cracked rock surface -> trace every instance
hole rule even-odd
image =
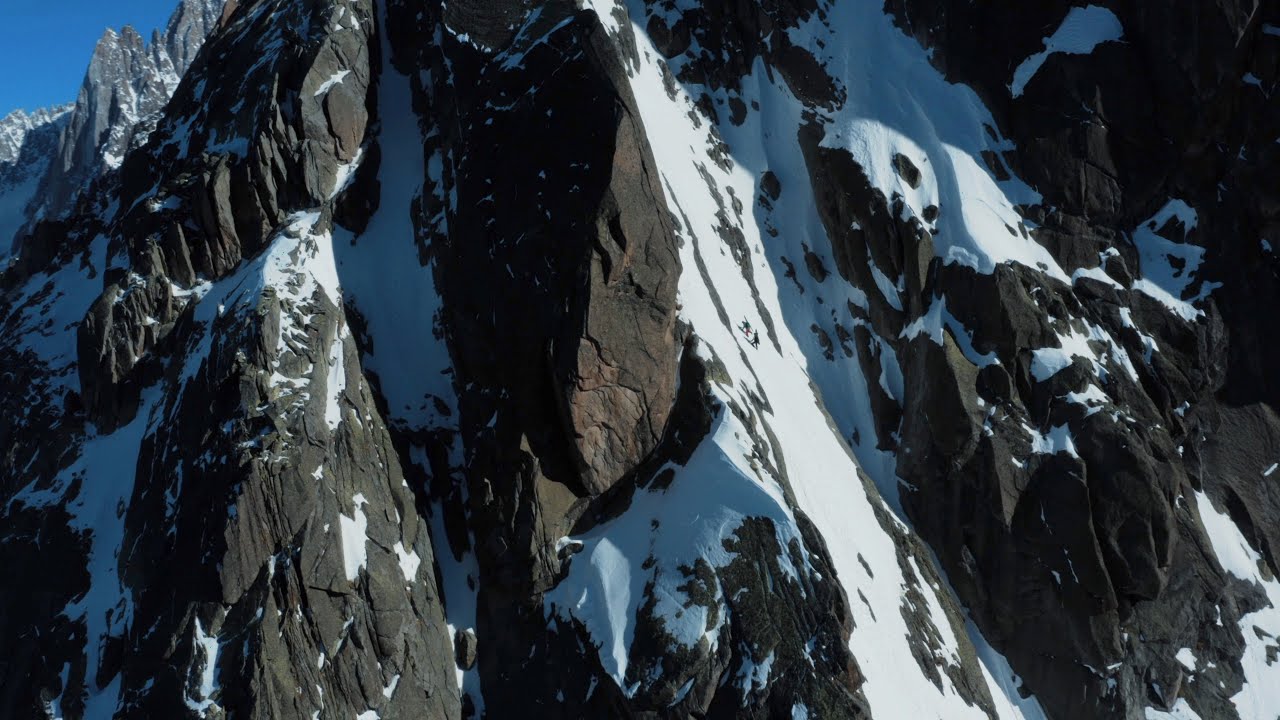
[[[103,36],[74,105],[0,119],[0,435],[0,718],[928,718],[1266,718],[1280,713],[1280,534],[1277,297],[1280,9],[1250,0],[1142,5],[895,0],[581,1],[185,0],[149,42],[130,28]]]

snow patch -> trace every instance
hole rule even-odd
[[[340,537],[345,573],[348,580],[353,582],[359,577],[359,571],[367,565],[367,519],[362,508],[368,502],[360,492],[351,498],[354,506],[352,518],[339,512]]]
[[[1031,449],[1033,454],[1040,454],[1051,455],[1064,452],[1071,456],[1079,458],[1069,426],[1065,424],[1049,428],[1047,432],[1043,433],[1024,423],[1021,427],[1031,436]]]
[[[1180,222],[1188,235],[1198,224],[1198,214],[1182,200],[1173,198],[1154,215],[1134,230],[1130,239],[1139,252],[1142,277],[1133,283],[1133,289],[1143,293],[1165,305],[1170,311],[1189,322],[1203,315],[1202,311],[1194,307],[1194,303],[1204,299],[1218,284],[1204,283],[1199,293],[1193,297],[1184,299],[1204,258],[1205,250],[1195,244],[1175,242],[1157,234],[1171,219]]]
[[[1190,672],[1195,672],[1197,667],[1197,659],[1191,649],[1184,647],[1179,650],[1174,658]]]
[[[422,561],[415,550],[405,550],[402,542],[397,542],[394,546],[394,551],[398,559],[402,573],[406,582],[413,582],[416,578],[418,569]]]
[[[1062,397],[1069,403],[1082,405],[1087,408],[1086,417],[1100,411],[1102,406],[1110,402],[1110,398],[1096,385],[1091,383],[1082,391],[1073,391]]]
[[[1134,380],[1138,379],[1137,371],[1125,350],[1102,327],[1084,322],[1085,332],[1070,327],[1064,332],[1058,332],[1059,347],[1040,348],[1033,350],[1031,372],[1036,382],[1043,382],[1072,364],[1074,358],[1088,359],[1096,377],[1105,381],[1109,374],[1102,362],[1107,356]],[[1109,352],[1095,351],[1090,343],[1102,344]]]
[[[1051,36],[1044,38],[1044,50],[1028,57],[1016,68],[1009,88],[1012,96],[1016,98],[1022,95],[1027,84],[1039,70],[1049,56],[1056,53],[1071,54],[1089,54],[1100,44],[1121,40],[1123,36],[1123,26],[1112,11],[1100,6],[1090,5],[1085,7],[1075,7],[1070,9],[1067,15]]]
[[[399,683],[401,678],[401,674],[395,674],[392,678],[387,686],[382,689],[382,693],[385,698],[389,700],[392,698]]]
[[[653,613],[664,621],[667,632],[686,649],[705,640],[714,650],[727,612],[718,596],[720,624],[707,627],[708,609],[693,603],[680,587],[688,581],[680,566],[692,566],[701,558],[717,568],[727,565],[735,556],[723,547],[747,518],[759,517],[773,520],[781,548],[801,536],[781,490],[773,481],[759,478],[748,460],[753,451],[747,440],[750,436],[736,416],[722,408],[709,438],[699,445],[685,467],[668,466],[676,474],[665,489],[638,490],[626,513],[570,540],[583,548],[571,560],[567,577],[545,597],[548,614],[580,622],[595,641],[603,668],[630,697],[638,689],[625,683],[637,614],[650,595],[657,600]],[[777,560],[786,569],[791,563],[785,552]]]
[[[350,70],[344,69],[335,73],[320,84],[313,94],[313,97],[319,97],[326,94],[335,86],[343,82],[346,77],[350,75]]]
[[[336,335],[328,354],[327,394],[325,416],[326,423],[331,431],[336,430],[340,424],[342,416],[341,407],[341,399],[346,387],[346,376],[344,360],[345,340],[350,336],[347,327],[343,324]]]
[[[742,703],[745,707],[752,692],[762,691],[767,688],[771,669],[775,659],[775,652],[771,651],[763,660],[758,663],[752,661],[749,655],[744,655],[743,665],[737,676],[737,684],[743,695]]]
[[[970,362],[980,368],[1000,363],[994,352],[978,353],[973,346],[972,333],[946,309],[946,298],[934,298],[928,311],[904,328],[899,337],[912,339],[922,334],[927,335],[935,344],[944,345],[943,328],[949,329],[952,337]]]
[[[1280,707],[1280,664],[1269,660],[1268,649],[1274,647],[1275,638],[1280,636],[1280,581],[1259,569],[1261,555],[1252,548],[1229,515],[1216,509],[1202,490],[1195,493],[1201,519],[1218,561],[1227,572],[1243,581],[1260,587],[1265,593],[1269,605],[1239,618],[1239,630],[1245,642],[1245,649],[1240,661],[1245,681],[1240,691],[1231,698],[1241,717],[1254,718],[1267,717]]]
[[[216,677],[216,668],[219,649],[219,643],[216,637],[206,634],[199,619],[196,619],[193,642],[195,649],[193,656],[198,658],[201,665],[200,685],[197,689],[197,697],[194,698],[184,694],[185,703],[192,710],[199,713],[201,717],[207,717],[210,711],[218,709],[217,703],[212,699],[217,688]]]
[[[1160,711],[1149,707],[1145,709],[1145,720],[1202,720],[1200,715],[1195,712],[1190,706],[1185,699],[1179,698],[1169,712]]]

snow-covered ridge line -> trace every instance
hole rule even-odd
[[[35,129],[58,121],[66,117],[74,109],[74,102],[66,104],[42,108],[29,112],[22,109],[17,109],[0,119],[0,166],[17,161],[29,134]]]

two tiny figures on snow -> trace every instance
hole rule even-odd
[[[760,342],[759,332],[753,329],[750,323],[745,318],[739,328],[752,346],[758,350]]]

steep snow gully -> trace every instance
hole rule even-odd
[[[928,605],[927,622],[940,641],[932,651],[938,664],[955,663],[975,643],[1000,718],[1043,718],[1034,698],[1020,698],[1007,663],[980,638],[943,612],[937,595],[951,592],[943,585],[929,585],[915,562],[902,566],[886,521],[873,506],[897,503],[897,480],[891,455],[848,438],[875,438],[864,376],[856,361],[832,365],[810,327],[850,304],[865,304],[863,289],[818,281],[800,272],[787,281],[784,257],[833,256],[818,217],[798,140],[803,108],[781,79],[771,79],[760,62],[744,80],[740,100],[750,107],[743,122],[709,126],[700,119],[689,89],[664,86],[665,63],[639,24],[616,17],[646,17],[642,4],[627,8],[602,0],[590,4],[615,36],[633,36],[640,56],[630,79],[655,154],[669,205],[682,223],[681,311],[709,355],[724,363],[727,377],[714,390],[723,402],[748,407],[762,399],[771,410],[757,417],[755,434],[724,420],[710,439],[722,461],[715,464],[694,457],[650,511],[634,506],[622,519],[581,539],[589,548],[548,602],[582,619],[605,654],[626,653],[624,628],[634,621],[636,579],[648,552],[672,568],[686,562],[685,554],[712,558],[743,516],[780,513],[750,507],[755,493],[783,493],[774,480],[742,465],[758,466],[749,437],[769,432],[777,437],[772,464],[783,466],[799,506],[817,526],[832,555],[838,577],[851,603],[855,627],[848,644],[867,677],[864,687],[874,717],[987,717],[955,691],[945,675],[939,684],[917,670],[902,606],[905,587],[920,587]],[[1007,238],[1002,218],[1017,218],[1007,194],[1031,193],[1015,181],[1003,190],[978,164],[977,154],[992,145],[981,127],[988,118],[970,90],[948,84],[929,65],[922,49],[900,33],[873,3],[842,3],[826,23],[791,31],[794,41],[823,53],[835,77],[847,77],[851,68],[879,67],[826,121],[828,143],[847,150],[861,161],[886,195],[905,187],[888,164],[897,151],[938,160],[949,187],[931,179],[919,193],[917,213],[938,202],[964,209],[947,234],[956,245],[938,249],[948,260],[973,263],[987,272],[998,261],[1054,261],[1031,240]],[[783,189],[768,208],[763,202],[727,214],[725,198],[760,199],[765,172],[774,174]],[[726,220],[742,233],[753,274],[749,278],[722,236]],[[661,518],[660,528],[704,528],[672,539],[664,529],[655,532],[658,549],[649,551],[648,522],[629,519],[634,513]],[[736,327],[740,316],[769,332],[769,340],[754,350]],[[730,149],[728,168],[711,160],[718,132]],[[886,377],[869,379],[901,394],[901,378],[887,362]],[[680,591],[670,586],[663,595],[680,597]],[[836,34],[827,27],[859,29]],[[780,533],[791,523],[779,517]]]

